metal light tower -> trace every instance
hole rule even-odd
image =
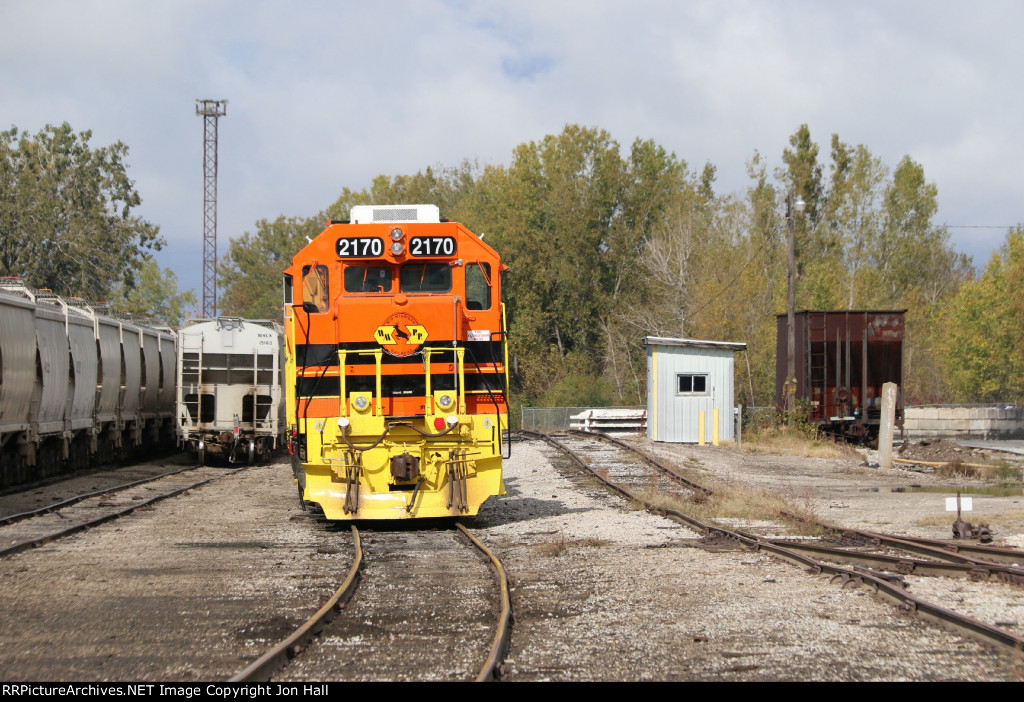
[[[204,116],[204,213],[202,314],[208,318],[216,318],[217,304],[217,284],[216,273],[217,251],[216,239],[217,213],[217,174],[218,164],[217,149],[218,117],[226,115],[227,100],[196,99],[196,114]]]

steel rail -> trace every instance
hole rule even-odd
[[[1003,547],[994,547],[964,543],[958,543],[920,537],[902,535],[898,536],[832,525],[818,520],[809,520],[794,514],[782,513],[789,518],[818,526],[831,532],[846,537],[860,538],[877,545],[882,545],[956,563],[967,563],[988,566],[1001,563],[1019,569],[1024,562],[1024,551]]]
[[[1024,585],[1024,569],[1001,564],[976,562],[958,562],[927,560],[845,549],[844,548],[788,539],[767,539],[770,543],[794,550],[817,554],[824,558],[850,564],[865,563],[887,568],[904,575],[910,574],[933,575],[967,578],[984,578]]]
[[[186,467],[104,489],[82,494],[32,510],[0,517],[0,527],[67,507],[90,498],[100,496],[127,489],[168,476],[177,474],[191,470],[196,470],[197,466],[188,466]]]
[[[895,547],[908,549],[917,548],[919,553],[939,557],[953,555],[958,556],[961,560],[979,563],[1000,563],[1009,564],[1019,567],[1024,566],[1024,551],[1006,547],[988,546],[964,542],[960,543],[920,537],[906,536],[895,537],[875,532],[838,527],[822,523],[818,523],[824,528],[843,534],[849,534],[882,543],[891,542]]]
[[[355,553],[354,561],[344,581],[331,598],[311,617],[294,632],[243,670],[230,678],[228,682],[264,682],[295,655],[297,648],[304,645],[321,631],[324,626],[332,619],[340,604],[349,599],[356,586],[362,561],[361,539],[357,527],[352,524],[351,531],[353,536]]]
[[[707,488],[684,477],[674,470],[664,465],[655,458],[641,449],[613,436],[597,432],[585,432],[571,428],[567,433],[572,436],[583,438],[597,437],[599,440],[611,443],[640,456],[649,464],[676,479],[691,488],[709,495],[713,494],[711,489]]]
[[[488,656],[474,681],[483,682],[497,680],[501,674],[500,667],[508,650],[511,632],[510,626],[511,616],[511,606],[507,576],[499,559],[481,542],[461,524],[456,523],[456,527],[482,552],[487,556],[494,571],[499,585],[501,604],[497,627],[491,643]]]
[[[541,439],[562,451],[583,468],[617,492],[645,506],[649,511],[669,517],[693,527],[703,534],[720,536],[744,545],[753,550],[767,552],[789,562],[809,568],[812,572],[830,574],[842,580],[844,587],[848,582],[869,584],[874,587],[875,592],[904,610],[943,626],[950,627],[983,643],[998,646],[1006,651],[1018,654],[1024,653],[1024,638],[976,619],[943,608],[911,595],[903,588],[899,578],[889,578],[860,570],[852,570],[823,562],[766,540],[706,524],[675,510],[654,507],[628,490],[603,477],[570,449],[551,437],[542,433],[524,431],[523,434]]]
[[[44,544],[104,523],[129,514],[139,509],[181,494],[187,491],[249,468],[251,466],[244,466],[211,477],[206,479],[151,498],[124,508],[47,535],[11,545],[0,550],[0,558],[15,554]]]

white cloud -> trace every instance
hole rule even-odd
[[[6,41],[0,44],[0,123],[34,131],[54,121],[93,131],[96,145],[121,140],[130,145],[130,171],[144,200],[143,215],[160,226],[170,245],[160,260],[173,264],[183,285],[198,289],[202,212],[202,121],[194,115],[194,98],[228,98],[228,115],[220,122],[219,248],[263,217],[313,214],[333,202],[343,186],[361,188],[376,174],[411,173],[430,165],[455,165],[467,158],[506,163],[515,145],[560,131],[566,122],[602,127],[626,148],[637,137],[652,138],[698,170],[708,159],[717,166],[722,191],[746,188],[745,163],[756,148],[775,167],[791,133],[807,122],[826,159],[831,132],[850,144],[864,143],[892,168],[905,153],[921,163],[940,191],[940,219],[957,224],[1013,224],[1021,220],[1013,170],[1021,160],[1021,96],[1016,84],[1024,52],[1015,36],[1024,19],[1024,6],[1011,2],[859,2],[855,3],[637,0],[633,2],[451,1],[352,3],[8,0],[0,6]],[[981,262],[1004,232],[953,230],[958,244]]]

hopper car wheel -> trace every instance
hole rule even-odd
[[[198,465],[203,466],[205,465],[205,446],[204,442],[200,442],[198,447],[197,454],[197,459]]]
[[[255,462],[255,444],[253,440],[250,440],[248,444],[248,465],[252,466]]]

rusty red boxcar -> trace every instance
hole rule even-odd
[[[806,407],[809,420],[817,424],[827,433],[856,440],[877,438],[881,412],[882,385],[888,382],[896,383],[900,391],[897,396],[896,423],[902,428],[903,406],[903,352],[905,310],[868,310],[818,311],[804,310],[795,313],[795,396],[797,403]],[[781,410],[785,405],[785,383],[788,361],[788,325],[786,313],[777,316],[777,360],[776,405]]]

